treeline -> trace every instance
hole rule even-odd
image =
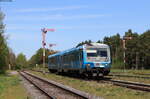
[[[16,56],[13,52],[11,48],[10,49],[7,43],[7,38],[5,34],[5,26],[3,22],[5,16],[3,12],[1,10],[0,12],[0,73],[6,73],[4,72],[8,69],[20,69],[25,67],[27,63],[27,61],[25,55],[24,56],[21,52],[16,58]]]
[[[28,69],[36,67],[34,66],[42,67],[43,65],[42,66],[43,62],[43,48],[39,48],[33,56],[28,60],[27,60],[26,56],[22,53],[18,54],[17,56],[13,55],[15,57],[11,58],[11,61],[13,61],[13,66],[12,64],[10,65],[11,69],[11,70],[15,70]],[[45,64],[47,67],[48,59],[48,55],[56,53],[57,52],[52,50],[46,49],[45,50],[45,56],[46,54],[45,59],[45,63],[47,64]]]
[[[41,67],[42,67],[43,61],[43,48],[39,48],[41,49],[38,49],[34,55],[29,59],[28,64],[29,68],[32,68],[36,66]],[[57,51],[46,49],[45,50],[45,62],[47,67],[48,59],[48,55],[50,55],[56,53]]]
[[[7,69],[9,64],[8,65],[9,61],[10,63],[9,56],[11,53],[11,51],[8,46],[6,40],[6,36],[4,34],[5,25],[3,24],[3,20],[5,16],[0,10],[0,73],[4,73],[6,69]]]
[[[104,37],[104,39],[102,40],[96,41],[99,43],[104,43],[109,45],[111,50],[112,62],[112,67],[115,68],[124,68],[125,65],[125,68],[128,69],[150,69],[150,30],[147,31],[141,34],[135,33],[133,33],[131,29],[126,32],[125,33],[123,37],[120,36],[119,33],[115,35],[108,37]],[[92,42],[91,40],[87,40],[87,41],[82,42],[77,45],[78,46],[84,44],[90,43]],[[123,45],[123,44],[123,40],[125,40],[125,49]],[[125,54],[125,59],[124,58],[124,52]],[[124,59],[125,61],[125,64],[124,63]]]

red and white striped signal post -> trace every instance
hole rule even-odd
[[[49,31],[54,32],[56,30],[54,29],[49,29],[43,28],[42,30],[41,28],[42,34],[42,40],[43,52],[43,66],[45,69],[45,49],[46,43],[45,39],[46,37],[46,33]]]

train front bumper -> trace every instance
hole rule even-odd
[[[101,73],[105,75],[106,75],[110,72],[111,64],[109,62],[105,63],[107,62],[103,63],[88,63],[85,65],[88,72],[95,73]]]
[[[86,68],[92,68],[90,69],[95,68],[111,68],[111,66],[110,62],[105,62],[101,63],[103,62],[99,63],[101,62],[95,63],[97,62],[93,63],[95,62],[89,62],[85,64]]]

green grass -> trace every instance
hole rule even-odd
[[[127,69],[123,70],[125,69],[111,69],[111,72],[126,73],[140,73],[144,74],[149,73],[150,75],[150,70],[149,69],[147,70],[137,70]]]
[[[121,80],[130,81],[137,82],[141,83],[150,84],[150,79],[137,78],[133,77],[123,77],[111,76],[112,79]]]
[[[150,95],[150,93],[146,92],[132,90],[130,89],[117,86],[111,85],[113,84],[99,83],[95,81],[86,81],[73,78],[66,77],[58,75],[52,74],[46,74],[42,75],[44,74],[37,72],[31,72],[42,77],[53,80],[57,82],[61,83],[65,85],[67,85],[79,90],[87,92],[91,94],[104,97],[106,99],[149,99]]]
[[[128,75],[134,76],[145,77],[150,77],[150,75],[140,75],[143,74],[150,74],[150,70],[124,70],[126,71],[119,69],[112,69],[110,74],[115,74]],[[111,78],[119,80],[123,80],[132,81],[144,83],[150,84],[150,79],[146,79],[133,77],[125,77],[111,76]]]
[[[46,66],[45,68],[42,67],[34,67],[36,68],[32,68],[32,70],[36,70],[39,71],[37,70],[42,71],[49,72],[49,71]]]
[[[145,76],[150,77],[150,75],[141,75],[144,74],[150,74],[150,70],[130,70],[132,69],[128,70],[126,69],[127,70],[119,69],[111,69],[111,74],[123,74],[130,75],[141,76]]]
[[[7,74],[4,75],[0,74],[0,99],[27,99],[27,93],[23,86],[20,84],[20,78],[19,80],[18,75],[5,75]]]

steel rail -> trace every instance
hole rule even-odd
[[[135,73],[133,74],[144,75],[150,75],[150,73]]]
[[[150,77],[145,77],[139,76],[127,75],[114,74],[110,74],[107,76],[112,76],[125,77],[137,78],[150,79]]]
[[[48,97],[51,99],[55,99],[57,98],[51,95],[40,87],[35,83],[33,82],[21,72],[18,73],[22,76],[32,84],[42,92]]]
[[[67,86],[65,86],[59,83],[55,82],[51,80],[46,80],[48,79],[42,78],[40,77],[35,75],[28,72],[23,72],[26,73],[28,75],[29,75],[35,78],[47,83],[55,86],[69,92],[76,95],[81,97],[85,99],[104,99],[101,97],[99,97],[92,95],[89,94],[75,89]],[[55,97],[54,96],[54,98],[55,98]]]
[[[150,92],[150,84],[146,84],[137,82],[126,81],[120,80],[114,80],[110,79],[108,80],[109,79],[103,81],[110,82],[115,85],[129,88],[138,90]]]
[[[134,72],[131,74],[142,75],[150,75],[150,73],[134,73]],[[111,74],[121,74],[126,72],[111,72]]]

